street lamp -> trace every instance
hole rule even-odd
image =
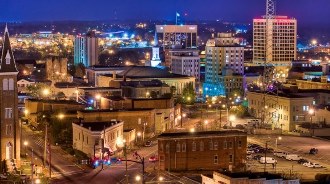
[[[24,144],[25,154],[26,156],[27,154],[27,150],[28,142],[26,141],[24,141],[23,146]]]
[[[49,89],[45,88],[47,89],[44,89],[42,93],[43,93],[44,96],[48,96],[50,92],[49,93]]]
[[[160,181],[163,181],[164,179],[165,178],[161,176],[157,179]]]
[[[190,128],[190,132],[193,133],[195,132],[195,128]]]
[[[60,119],[63,119],[64,117],[64,113],[63,115],[62,113],[58,115],[59,120]]]
[[[278,146],[278,141],[282,140],[282,137],[277,137],[276,140],[276,151]]]
[[[206,120],[204,121],[205,129],[206,130],[207,130],[208,120]]]
[[[312,132],[312,136],[314,136],[314,132],[313,121],[312,117],[315,115],[315,110],[311,108],[311,110],[310,108],[308,112],[310,115],[310,120],[311,118],[310,126],[313,131]]]
[[[234,115],[230,115],[229,117],[230,127],[232,127],[232,122],[236,120],[236,116]]]
[[[136,181],[140,181],[141,180],[141,176],[139,175],[138,174],[135,178]]]

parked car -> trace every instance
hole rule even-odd
[[[247,152],[247,154],[252,154],[256,152],[252,149],[248,149]]]
[[[274,152],[274,156],[281,157],[279,158],[284,158],[287,157],[285,156],[289,154],[285,152]]]
[[[303,164],[309,162],[308,160],[304,159],[300,159],[296,162],[298,162],[298,164]]]
[[[311,148],[309,154],[313,154],[314,155],[318,153],[318,149],[314,148]]]
[[[144,145],[146,147],[151,147],[152,145],[152,141],[146,141]]]
[[[248,160],[252,160],[253,158],[254,157],[250,154],[247,154],[247,158]]]
[[[253,156],[253,159],[256,160],[261,160],[259,159],[263,156],[261,155],[257,155]]]
[[[273,158],[271,157],[261,157],[259,161],[259,162],[265,164],[263,163],[270,164],[274,164],[278,162]]]
[[[302,164],[304,165],[303,166],[309,167],[308,166],[309,164],[310,166],[311,162],[306,162]]]
[[[150,162],[154,162],[158,161],[158,156],[154,155],[155,156],[151,156],[149,159]]]
[[[287,156],[286,154],[286,158],[285,156],[286,160],[294,161],[297,161],[301,159],[302,159],[299,155],[293,154],[288,154]]]
[[[311,163],[307,165],[307,167],[312,168],[323,168],[323,166],[319,164],[315,163]]]

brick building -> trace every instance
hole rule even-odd
[[[6,161],[9,171],[16,169],[16,163],[19,167],[20,163],[20,139],[18,115],[18,104],[17,79],[18,72],[15,61],[14,56],[10,44],[9,35],[7,27],[6,28],[4,34],[0,67],[0,79],[1,83],[0,88],[0,111],[1,109],[0,118],[1,123],[0,126],[0,161]],[[2,172],[4,169],[4,164],[0,164],[1,170]]]
[[[244,165],[246,157],[247,137],[247,133],[237,130],[225,130],[221,131],[190,132],[162,133],[158,138],[158,144],[159,166],[160,170],[176,171],[199,170],[213,170],[224,169],[235,170],[244,168]]]

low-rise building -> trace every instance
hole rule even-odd
[[[263,173],[253,173],[249,172],[241,173],[219,172],[213,172],[213,175],[209,176],[210,175],[202,175],[202,184],[234,184],[241,183],[256,184],[267,183],[288,184],[298,184],[300,183],[299,179],[293,179],[287,180],[282,178],[281,175],[277,174]]]
[[[35,84],[36,83],[32,80],[27,78],[20,78],[22,79],[18,79],[17,84],[19,94],[20,93],[26,93],[28,92],[27,87]]]
[[[132,67],[127,67],[125,71],[119,73],[113,72],[112,74],[108,74],[98,75],[96,79],[95,78],[96,82],[99,87],[114,87],[119,88],[122,81],[146,81],[159,80],[171,87],[175,89],[174,92],[176,94],[182,94],[184,88],[191,84],[192,84],[195,89],[195,77],[186,76],[182,75],[176,74],[171,73],[164,69],[154,67],[138,66],[130,66]]]
[[[279,93],[278,95],[268,94],[264,94],[260,92],[248,92],[246,97],[249,105],[248,110],[250,114],[257,118],[263,118],[264,113],[266,114],[265,123],[273,124],[271,125],[276,128],[280,128],[284,131],[293,131],[297,124],[303,123],[307,121],[307,117],[309,117],[308,112],[311,107],[312,109],[314,98],[309,96],[304,96],[292,93]],[[263,95],[266,95],[265,99],[266,105],[264,102]]]
[[[123,94],[124,97],[135,98],[158,98],[171,93],[170,88],[167,84],[164,83],[159,80],[153,80],[149,81],[124,81],[120,83]]]
[[[164,114],[162,113],[157,113],[157,110],[153,109],[127,109],[123,110],[83,110],[76,112],[78,113],[77,118],[81,118],[85,121],[89,122],[90,121],[105,121],[111,119],[115,119],[119,120],[124,121],[124,129],[136,129],[136,135],[142,135],[139,137],[139,141],[143,141],[143,135],[145,138],[154,136],[156,134],[162,133],[157,131],[157,127],[163,127],[158,129],[164,131],[169,129],[173,127],[174,117],[171,117],[172,121],[165,121]]]
[[[221,131],[191,132],[186,132],[164,133],[158,136],[158,146],[159,166],[160,170],[177,171],[200,170],[217,170],[221,169],[238,170],[244,168],[246,160],[247,134],[244,132],[237,130],[225,130]]]
[[[101,158],[101,153],[103,147],[103,151],[107,153],[103,156],[108,156],[114,153],[122,148],[123,144],[123,122],[114,120],[115,121],[103,122],[76,122],[72,123],[73,139],[73,148],[81,151],[88,155],[91,158]]]

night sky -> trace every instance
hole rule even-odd
[[[134,20],[138,19],[145,20],[149,19],[166,20],[174,20],[176,10],[182,14],[188,14],[183,17],[187,20],[214,20],[218,19],[222,20],[250,22],[252,18],[254,18],[264,14],[265,10],[265,0],[0,0],[0,21],[26,21],[45,20],[49,21],[64,20],[110,20],[115,18],[116,13],[118,20]],[[300,23],[321,23],[330,24],[330,0],[277,0],[277,14],[282,15],[286,15],[297,18]]]

